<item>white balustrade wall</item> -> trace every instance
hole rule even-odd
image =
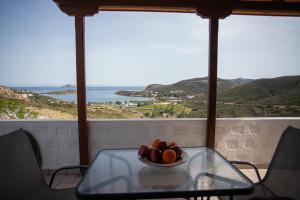
[[[157,119],[139,119],[135,120],[89,120],[90,144],[90,157],[93,158],[99,150],[107,148],[128,148],[137,147],[141,144],[151,144],[152,140],[156,138],[171,141],[176,141],[179,146],[205,146],[205,141],[206,119]],[[300,128],[300,118],[225,118],[223,119],[217,119],[216,130],[216,149],[227,158],[231,160],[245,160],[256,164],[265,166],[269,163],[279,139],[284,129],[290,125]],[[71,120],[0,120],[0,135],[6,134],[17,129],[22,128],[32,133],[38,141],[41,148],[43,163],[43,169],[54,169],[66,165],[74,165],[79,164],[79,155],[78,134],[77,121]]]

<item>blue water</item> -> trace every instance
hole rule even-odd
[[[99,102],[97,103],[111,102],[122,101],[120,102],[129,101],[142,101],[153,100],[152,98],[138,97],[132,97],[122,96],[115,94],[115,92],[121,90],[140,91],[146,89],[143,87],[87,87],[86,90],[87,102]],[[51,97],[61,100],[71,102],[77,102],[77,98],[76,94],[52,95],[54,94],[43,94],[45,93],[53,91],[57,91],[70,90],[69,88],[55,87],[15,87],[15,89],[21,90],[25,90]],[[75,88],[71,88],[71,90],[75,90]]]

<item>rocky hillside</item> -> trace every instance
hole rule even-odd
[[[26,100],[27,102],[28,98],[28,94],[23,93],[19,91],[12,89],[8,87],[2,86],[0,86],[0,98],[6,98],[13,99]]]
[[[3,86],[0,86],[0,119],[27,119],[40,118],[42,119],[47,118],[51,118],[50,113],[55,116],[68,114],[69,118],[75,115],[76,111],[76,107],[75,104],[66,102],[50,97],[35,93],[23,91],[18,90]]]
[[[0,119],[28,119],[37,118],[37,113],[32,111],[29,109],[27,107],[29,100],[28,94],[3,86],[0,86]]]

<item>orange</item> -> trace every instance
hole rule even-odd
[[[162,159],[164,163],[168,164],[173,163],[176,161],[176,152],[174,150],[168,149],[164,151],[162,155]]]
[[[155,139],[152,144],[152,147],[158,148],[157,147],[160,142],[160,139]]]
[[[168,147],[175,146],[177,144],[174,142],[169,142],[168,145]]]

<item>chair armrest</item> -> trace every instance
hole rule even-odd
[[[233,164],[247,165],[253,167],[260,183],[262,180],[258,170],[256,166],[251,163],[244,161],[228,161]]]
[[[58,172],[65,170],[77,169],[84,170],[88,169],[88,166],[84,165],[77,165],[75,166],[67,166],[60,168],[56,170],[55,171],[51,177],[49,184],[50,188],[51,187],[55,177]]]

